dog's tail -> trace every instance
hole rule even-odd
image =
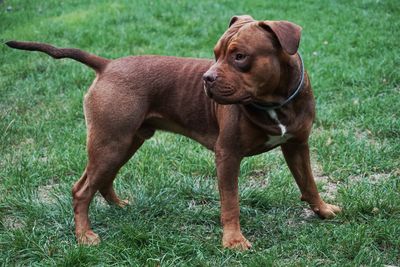
[[[9,47],[22,50],[35,51],[40,51],[45,53],[51,56],[56,59],[66,58],[70,58],[80,62],[88,66],[93,69],[98,73],[101,73],[110,61],[110,60],[100,57],[78,49],[72,48],[58,48],[51,45],[45,43],[31,42],[9,41],[5,43],[9,46]]]

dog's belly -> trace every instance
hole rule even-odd
[[[160,130],[174,133],[182,135],[190,138],[198,142],[210,150],[214,150],[214,148],[218,135],[217,131],[202,132],[204,131],[199,132],[195,130],[186,127],[170,119],[166,118],[162,116],[153,114],[147,118],[144,122],[145,125],[153,128],[156,130]]]

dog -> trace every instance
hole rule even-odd
[[[318,192],[311,169],[308,141],[315,115],[315,103],[309,78],[298,50],[302,27],[287,21],[256,21],[251,16],[232,16],[228,28],[214,47],[215,60],[157,56],[132,56],[111,60],[87,53],[78,49],[54,47],[44,43],[9,41],[8,46],[18,49],[43,52],[55,58],[72,58],[94,69],[97,75],[84,98],[84,110],[87,129],[87,144],[88,160],[84,173],[74,185],[72,191],[76,238],[79,244],[98,244],[101,238],[91,229],[88,213],[89,204],[98,190],[108,202],[124,207],[128,202],[119,198],[113,188],[113,182],[120,168],[127,162],[146,140],[152,137],[157,129],[180,134],[195,140],[215,153],[221,209],[221,221],[223,229],[222,245],[226,248],[250,249],[251,244],[242,233],[239,221],[239,207],[238,178],[241,160],[245,157],[262,153],[280,146],[288,166],[301,192],[301,200],[308,202],[312,210],[322,218],[331,218],[341,211],[340,207],[323,202]]]

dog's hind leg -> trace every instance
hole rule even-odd
[[[121,200],[117,195],[113,187],[113,182],[115,178],[115,174],[113,179],[111,177],[110,181],[103,186],[99,188],[99,190],[102,195],[108,203],[117,205],[118,206],[122,208],[123,207],[130,203],[129,202],[128,200]],[[137,135],[135,135],[130,148],[127,154],[125,159],[123,161],[121,166],[126,163],[141,146],[144,143],[145,139]]]
[[[73,195],[73,202],[75,221],[76,235],[78,243],[85,244],[97,244],[100,240],[98,236],[91,229],[88,213],[90,203],[94,195],[98,190],[102,190],[106,196],[107,200],[112,201],[121,202],[112,188],[113,181],[118,171],[129,158],[133,154],[131,149],[133,145],[132,135],[129,141],[116,137],[112,140],[104,140],[93,138],[88,140],[88,148],[89,160],[84,173],[81,178],[74,186],[72,191]]]
[[[145,141],[145,140],[150,138],[154,135],[155,131],[154,129],[142,125],[138,130],[134,136],[131,146],[129,149],[125,158],[123,161],[121,166],[125,164],[134,154],[141,146]],[[107,202],[111,204],[114,204],[122,208],[129,204],[129,200],[121,200],[117,195],[113,187],[113,183],[115,177],[109,180],[111,181],[98,189]]]
[[[84,173],[81,178],[74,186],[72,191],[73,195],[73,202],[75,221],[76,235],[78,243],[85,244],[97,244],[100,240],[98,236],[91,229],[88,213],[89,206],[94,195],[98,190],[103,195],[108,202],[112,202],[122,207],[126,202],[120,199],[116,194],[113,188],[113,182],[119,170],[131,157],[143,143],[145,139],[133,133],[131,136],[113,136],[113,139],[102,140],[101,136],[95,138],[91,137],[88,141],[88,154],[89,158],[87,166]]]
[[[89,206],[96,192],[100,191],[107,201],[115,203],[120,206],[126,204],[115,193],[113,186],[113,182],[119,170],[142,144],[145,139],[140,134],[147,107],[141,103],[141,99],[130,95],[124,95],[118,89],[107,87],[109,84],[102,84],[98,85],[95,81],[85,98],[84,108],[88,132],[87,137],[88,162],[84,173],[81,178],[74,186],[72,191],[75,225],[75,230],[78,243],[85,244],[96,244],[100,242],[99,236],[91,230],[90,222],[88,214]]]

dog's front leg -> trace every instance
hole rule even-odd
[[[338,206],[329,204],[324,202],[321,198],[318,192],[314,179],[312,172],[310,161],[309,148],[308,143],[286,143],[281,146],[282,151],[289,168],[294,177],[302,195],[301,200],[308,202],[313,211],[317,214],[322,218],[331,218],[341,211],[341,210]]]
[[[251,248],[250,242],[245,238],[241,232],[239,218],[240,211],[239,208],[238,177],[241,159],[241,157],[237,156],[234,151],[230,151],[217,146],[216,151],[216,159],[218,182],[218,186],[220,195],[221,211],[221,221],[223,228],[223,236],[222,241],[223,247],[230,248],[237,248],[243,250]]]

